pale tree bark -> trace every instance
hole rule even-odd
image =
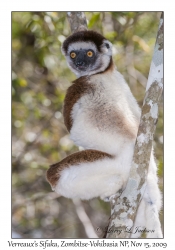
[[[111,215],[109,224],[108,229],[107,238],[130,238],[131,233],[126,232],[126,226],[133,227],[136,213],[144,192],[146,184],[145,183],[148,171],[152,146],[153,137],[158,117],[158,106],[159,100],[161,96],[163,88],[163,13],[162,13],[159,26],[153,57],[151,64],[147,85],[146,92],[143,104],[140,123],[134,151],[134,153],[129,179],[127,183],[126,187],[122,194],[118,194],[114,195],[111,199]],[[122,230],[120,234],[118,234],[119,230]]]
[[[73,33],[78,31],[87,30],[87,24],[86,17],[84,13],[85,12],[67,12],[67,16],[70,26],[72,34]]]

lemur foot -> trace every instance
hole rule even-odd
[[[123,190],[121,188],[118,192],[110,196],[104,197],[102,197],[100,198],[106,202],[111,202],[111,200],[115,199],[113,198],[118,198],[122,193]]]

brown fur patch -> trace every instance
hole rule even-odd
[[[69,167],[72,165],[78,165],[82,163],[95,162],[93,161],[101,160],[105,158],[113,158],[113,156],[104,152],[96,150],[85,150],[83,151],[77,152],[68,156],[61,161],[50,166],[51,167],[47,170],[46,177],[48,181],[51,185],[53,187],[55,187],[60,177],[61,173],[64,169]],[[92,170],[93,172],[93,169]]]
[[[114,134],[119,133],[130,139],[132,139],[136,137],[138,128],[137,125],[138,124],[132,125],[130,122],[127,118],[120,110],[116,109],[113,108],[115,107],[105,107],[105,100],[101,105],[97,105],[97,107],[91,110],[90,110],[88,115],[94,127],[98,127],[100,131]]]
[[[73,82],[74,84],[68,88],[66,96],[64,102],[63,113],[64,121],[66,128],[70,131],[72,126],[73,120],[72,122],[71,112],[75,103],[80,99],[83,95],[88,94],[93,91],[93,88],[91,84],[89,83],[88,82],[89,77],[88,76],[84,76],[77,79]]]
[[[115,68],[115,63],[114,65],[113,60],[111,56],[110,62],[108,66],[105,70],[105,71],[101,73],[106,73],[114,70]]]
[[[108,73],[112,72],[115,68],[115,64],[113,62],[112,56],[111,56],[109,64],[107,68],[103,71],[96,73],[97,74],[101,74]]]

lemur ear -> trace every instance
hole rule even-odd
[[[110,55],[112,55],[112,45],[108,40],[104,40],[103,43],[100,48],[102,53]]]

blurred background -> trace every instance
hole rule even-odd
[[[78,149],[69,138],[69,135],[63,123],[62,108],[66,90],[76,77],[69,69],[61,52],[61,45],[65,38],[71,34],[69,25],[66,16],[66,12],[12,12],[12,228],[12,238],[76,238],[101,237],[103,229],[107,226],[110,213],[110,205],[97,198],[89,201],[73,201],[59,196],[53,192],[45,177],[46,171],[51,164],[59,161],[71,153],[78,151]],[[113,57],[119,71],[123,74],[141,108],[146,85],[160,18],[161,12],[85,12],[88,23],[88,28],[99,32],[113,43]],[[163,193],[163,96],[159,106],[159,118],[155,135],[154,148],[157,161],[160,188]],[[160,214],[161,223],[163,229],[163,209]]]

